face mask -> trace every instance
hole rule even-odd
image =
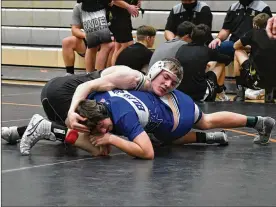
[[[88,0],[82,0],[82,8],[80,8],[84,11],[91,12],[93,12],[94,7],[92,6],[94,6],[93,3],[96,4],[92,1]]]
[[[192,3],[182,3],[183,7],[187,10],[190,11],[194,9],[197,5],[197,1],[196,1]]]
[[[241,4],[245,7],[252,3],[254,1],[252,0],[239,0],[240,4]]]
[[[98,11],[102,9],[106,6],[107,6],[106,3],[107,5],[109,1],[107,0],[80,0],[78,0],[82,2],[82,8],[80,8],[84,11],[89,12],[93,12]]]

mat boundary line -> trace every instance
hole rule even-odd
[[[88,160],[98,159],[100,157],[91,157],[87,158],[83,158],[74,160],[63,161],[54,163],[50,163],[41,165],[37,165],[26,167],[16,168],[14,169],[2,170],[2,174],[4,174],[10,172],[14,172],[19,171],[26,170],[30,169],[43,167],[56,165],[60,164],[64,164],[69,163],[81,161]],[[115,153],[117,154],[113,154],[109,155],[112,156],[110,157],[126,154],[124,153]]]

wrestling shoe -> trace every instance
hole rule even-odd
[[[21,137],[19,135],[17,129],[19,127],[15,126],[11,126],[13,127],[2,127],[1,130],[1,138],[3,139],[10,144],[16,144]]]
[[[254,128],[258,131],[258,135],[254,138],[253,142],[256,144],[260,144],[264,145],[269,143],[269,138],[270,140],[272,130],[275,124],[275,120],[273,118],[269,117],[264,117],[258,116],[258,120],[255,127]]]
[[[52,140],[54,135],[51,131],[51,122],[45,119],[41,116],[37,114],[35,114],[30,121],[26,130],[22,137],[21,141],[20,142],[20,151],[22,155],[29,155],[31,149],[38,141],[43,139]]]
[[[212,144],[217,143],[221,145],[228,145],[228,138],[226,133],[224,132],[226,131],[222,131],[220,132],[207,132],[206,135],[206,143],[208,144]]]

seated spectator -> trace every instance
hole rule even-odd
[[[207,41],[208,42],[212,41],[213,39],[211,32],[213,16],[209,6],[205,3],[201,1],[193,0],[183,0],[178,4],[173,7],[169,15],[165,28],[165,32],[164,34],[167,41],[171,40],[175,38],[177,34],[177,28],[182,22],[187,21],[191,22],[196,25],[200,24],[204,24],[210,27],[210,31]]]
[[[272,17],[272,14],[270,8],[266,3],[262,1],[244,0],[240,0],[237,2],[232,4],[229,9],[226,16],[221,30],[217,36],[208,46],[213,49],[218,49],[220,53],[228,55],[234,59],[234,50],[233,46],[235,42],[241,38],[244,34],[252,28],[252,21],[255,16],[261,13],[265,13]],[[225,41],[229,36],[231,34],[229,41]]]
[[[225,69],[225,65],[229,64],[231,60],[230,57],[219,53],[215,50],[208,48],[205,44],[209,30],[208,26],[201,24],[194,27],[191,36],[192,42],[186,45],[182,45],[176,53],[176,57],[180,62],[183,68],[185,74],[183,79],[178,89],[192,97],[194,101],[215,101],[217,94],[218,100],[224,101],[228,101],[229,99],[225,94],[224,89]],[[216,61],[215,66],[210,68],[208,72],[206,72],[207,64],[211,61]]]
[[[111,21],[110,19],[111,24],[110,28],[114,36],[115,40],[115,47],[111,62],[112,65],[115,65],[117,59],[120,53],[127,47],[133,44],[133,40],[132,31],[133,30],[131,16],[136,17],[138,17],[139,14],[140,0],[115,0],[111,9]]]
[[[62,41],[62,53],[64,62],[66,69],[66,75],[69,75],[74,74],[75,70],[74,66],[75,64],[75,52],[77,52],[80,56],[84,58],[85,56],[86,51],[87,47],[87,43],[85,37],[85,33],[74,25],[72,25],[71,30],[73,35],[65,38]],[[112,64],[108,63],[112,61],[108,59],[108,60],[105,66],[104,64],[104,60],[101,59],[106,57],[102,54],[107,54],[112,55],[112,51],[114,50],[114,42],[112,42],[106,47],[100,48],[97,53],[96,61],[97,65],[96,68],[101,70],[105,68],[106,67],[110,67],[111,65]],[[103,63],[100,65],[98,64]]]
[[[246,87],[257,90],[262,88],[266,88],[266,92],[270,90],[276,86],[275,80],[276,74],[276,40],[269,38],[265,30],[269,16],[269,15],[262,13],[253,18],[253,22],[254,28],[247,33],[239,40],[233,45],[236,50],[235,55],[235,63],[234,61],[236,79],[237,89],[237,96],[233,99],[236,101],[245,101],[245,91],[244,87]],[[250,57],[242,50],[247,45],[251,46],[251,50]]]
[[[186,21],[182,23],[177,27],[177,36],[171,40],[167,41],[156,48],[154,52],[150,61],[149,66],[150,67],[156,62],[162,59],[167,58],[175,57],[176,53],[180,47],[184,44],[186,44],[192,41],[190,37],[193,27],[194,29],[194,24],[190,22]]]
[[[72,23],[72,33],[74,37],[70,37],[63,41],[64,45],[64,50],[63,54],[65,62],[66,67],[68,68],[70,73],[73,73],[74,57],[74,50],[80,51],[83,56],[85,53],[85,62],[86,72],[90,72],[96,69],[101,69],[105,68],[109,52],[112,47],[111,33],[108,27],[106,16],[106,9],[109,3],[109,0],[93,2],[89,0],[82,0],[80,3],[76,4],[73,10]],[[84,50],[85,46],[79,39],[85,39],[87,47],[85,51]],[[100,46],[101,49],[96,60],[96,55]],[[97,22],[100,24],[93,24],[90,22]],[[85,30],[83,33],[81,29]],[[71,45],[69,44],[71,39]]]
[[[122,51],[119,55],[116,61],[116,65],[124,65],[136,70],[146,73],[147,71],[148,66],[153,53],[149,48],[152,48],[154,44],[156,33],[156,29],[150,26],[140,26],[137,30],[137,42],[134,44],[129,46]]]
[[[76,51],[81,57],[85,57],[86,47],[87,49],[87,43],[85,38],[85,34],[78,26],[72,25],[71,24],[71,28],[72,36],[67,37],[62,40],[62,53],[64,62],[66,69],[66,74],[69,75],[74,74],[75,54],[74,52]],[[77,0],[77,5],[76,3],[75,7],[80,3],[83,1],[81,0]],[[72,17],[74,20],[74,15]]]

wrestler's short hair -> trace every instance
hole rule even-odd
[[[78,114],[87,119],[81,123],[88,127],[89,130],[91,131],[95,130],[95,129],[99,122],[105,119],[111,117],[107,108],[103,103],[95,101],[96,100],[82,100],[79,104],[76,111]]]

